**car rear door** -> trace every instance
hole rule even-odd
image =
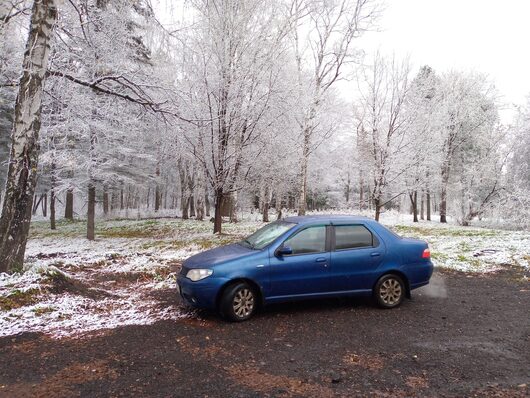
[[[385,253],[384,244],[373,231],[363,224],[349,224],[347,225],[336,225],[332,226],[331,248],[329,274],[330,284],[330,290],[336,292],[356,291],[371,290],[373,278],[376,269],[382,261]]]
[[[270,292],[269,299],[293,296],[300,296],[317,294],[329,291],[329,286],[330,242],[330,227],[325,225],[316,225],[304,228],[298,231],[283,242],[282,246],[292,248],[292,254],[279,256],[271,254],[270,263]]]

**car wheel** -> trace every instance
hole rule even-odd
[[[249,319],[255,312],[257,304],[257,298],[253,288],[244,282],[241,282],[228,287],[224,292],[221,298],[220,307],[221,314],[226,318],[232,321],[239,322]]]
[[[404,298],[406,292],[405,289],[405,285],[402,278],[393,274],[387,274],[380,278],[377,283],[374,290],[374,297],[378,305],[383,308],[394,308],[400,305]]]

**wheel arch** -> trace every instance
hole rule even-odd
[[[215,302],[216,307],[219,308],[220,303],[222,297],[224,293],[229,287],[242,282],[249,284],[258,296],[258,300],[257,301],[260,307],[264,304],[264,298],[262,290],[258,283],[251,279],[246,277],[237,277],[228,281],[223,285],[222,285],[217,294]]]

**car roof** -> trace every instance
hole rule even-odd
[[[283,219],[283,221],[295,223],[300,224],[308,224],[316,222],[329,222],[333,223],[346,222],[357,222],[374,221],[371,219],[366,217],[353,215],[307,215],[305,216],[297,216],[287,217]]]

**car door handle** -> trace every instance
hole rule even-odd
[[[377,252],[373,252],[375,253],[371,253],[371,257],[376,257],[381,255],[381,253]]]
[[[318,259],[317,257],[315,261],[318,262],[326,262],[326,258],[322,257],[319,257]]]

